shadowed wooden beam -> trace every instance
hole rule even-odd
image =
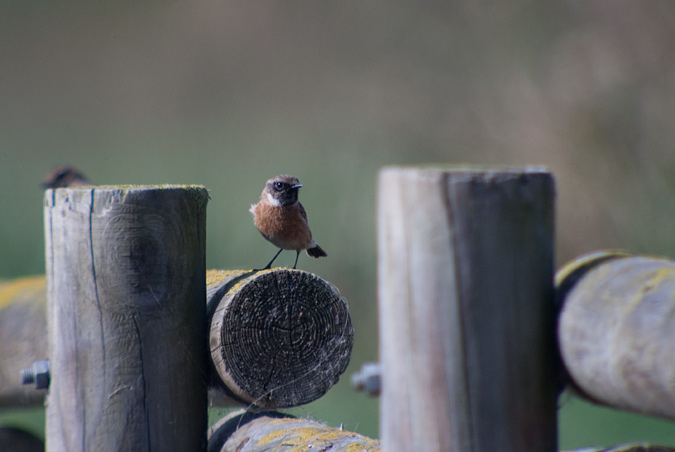
[[[554,182],[551,174],[541,169],[505,170],[451,170],[408,168],[384,168],[378,175],[378,267],[380,322],[380,360],[382,368],[381,431],[384,451],[393,452],[426,451],[518,452],[529,451],[552,452],[557,450],[553,281],[553,240]]]
[[[21,429],[13,427],[0,427],[0,451],[11,452],[44,452],[45,448],[44,442],[33,434]]]
[[[35,361],[43,360],[48,357],[46,318],[46,281],[44,276],[35,276],[0,282],[0,407],[42,405],[46,390],[37,390],[32,386],[22,384],[21,373],[22,369],[30,367]]]
[[[346,301],[334,286],[315,275],[300,270],[277,268],[258,272],[244,271],[225,272],[211,271],[207,273],[208,291],[208,309],[212,317],[210,329],[211,357],[225,395],[239,402],[268,408],[291,407],[311,402],[325,394],[337,381],[348,365],[353,344],[353,330]]]

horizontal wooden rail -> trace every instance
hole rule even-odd
[[[30,367],[33,363],[48,358],[46,310],[46,278],[42,275],[0,282],[0,407],[42,405],[44,402],[45,390],[35,390],[33,386],[22,385],[21,370]]]
[[[230,405],[252,404],[264,407],[288,407],[310,402],[325,394],[347,368],[353,343],[353,330],[346,301],[334,286],[319,277],[302,271],[278,268],[261,272],[211,270],[207,272],[207,299],[212,346],[211,352],[213,372],[210,379],[209,394],[211,405]],[[45,291],[46,283],[43,275],[0,283],[0,407],[43,405],[46,391],[21,384],[20,371],[34,362],[48,357],[47,345]],[[240,310],[257,315],[239,317]],[[246,319],[265,323],[251,326]],[[247,299],[253,292],[256,299]],[[262,346],[268,353],[259,353]],[[214,312],[218,314],[212,323]],[[252,354],[257,359],[248,359]]]
[[[629,444],[613,446],[608,448],[586,448],[574,451],[562,451],[565,452],[675,452],[675,448],[663,446],[653,445],[645,443],[639,443],[637,444]]]
[[[250,452],[279,451],[308,451],[312,450],[338,452],[380,452],[381,448],[380,442],[353,432],[346,431],[340,428],[332,428],[318,422],[304,419],[299,419],[276,412],[253,413],[242,410],[230,414],[219,421],[209,430],[208,452],[238,452],[244,450]]]
[[[617,408],[675,420],[675,386],[672,381],[675,371],[675,262],[669,260],[611,252],[602,252],[582,257],[565,266],[558,274],[556,282],[561,306],[558,325],[558,340],[563,362],[573,389],[582,396],[594,402]]]
[[[211,271],[207,273],[207,286],[208,309],[211,317],[210,336],[212,363],[220,379],[216,381],[226,396],[239,402],[269,408],[291,407],[311,402],[325,394],[337,381],[348,365],[353,344],[353,330],[346,301],[335,287],[317,276],[300,270],[277,268],[258,272],[244,271]]]

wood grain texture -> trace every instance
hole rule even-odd
[[[209,285],[209,294],[214,294],[208,303],[213,311],[210,336],[212,362],[227,394],[241,403],[270,408],[297,406],[315,400],[325,394],[337,381],[348,365],[353,343],[353,330],[346,301],[335,287],[315,275],[299,270],[278,268],[256,272],[223,272],[219,287]],[[219,281],[217,274],[208,276],[209,281]]]
[[[623,254],[612,260],[601,261],[586,270],[565,296],[559,320],[558,339],[565,367],[571,379],[572,388],[580,395],[594,402],[612,407],[675,420],[675,386],[672,379],[675,374],[675,356],[672,347],[675,342],[675,262],[669,260]]]
[[[380,452],[381,448],[380,441],[369,438],[356,433],[330,427],[316,421],[294,418],[274,413],[268,415],[264,413],[244,414],[237,412],[219,421],[220,429],[212,432],[210,436],[208,452],[260,452],[269,451],[282,452],[305,451],[357,452]],[[229,430],[224,434],[218,434],[221,429]]]
[[[0,407],[42,405],[46,391],[34,389],[34,385],[22,385],[20,373],[23,368],[29,368],[36,361],[48,358],[46,326],[46,282],[44,276],[34,276],[7,281],[0,281]]]
[[[206,428],[205,271],[205,212],[208,195],[204,187],[107,187],[48,190],[45,195],[49,355],[52,365],[52,378],[47,404],[47,448],[48,452],[107,451],[198,451],[204,446]]]
[[[10,281],[0,281],[0,406],[18,406],[43,405],[46,391],[22,385],[20,379],[20,370],[31,365],[35,361],[48,358],[46,322],[46,281],[44,275]],[[208,270],[206,274],[207,291],[206,296],[208,315],[207,325],[226,292],[236,283],[252,275],[249,270]],[[217,372],[212,372],[208,390],[210,406],[240,406],[242,401],[231,398],[232,392],[223,387],[223,383]],[[332,368],[331,372],[344,372],[342,366],[349,362],[349,351],[353,343],[353,333],[350,322],[344,324],[345,341],[339,345],[344,348],[339,360],[341,365]],[[304,397],[319,397],[322,391],[327,391],[332,385],[322,384],[318,393],[307,392]],[[347,307],[345,303],[342,315],[348,315]],[[337,381],[338,375],[333,375],[328,379]]]
[[[438,169],[384,168],[378,176],[378,260],[380,324],[380,358],[382,369],[381,435],[384,449],[390,452],[426,451],[519,452],[526,451],[551,452],[557,449],[556,415],[553,289],[553,239],[554,185],[552,175],[540,169],[510,170],[469,170],[447,171]]]
[[[221,452],[221,450],[230,437],[240,428],[249,422],[262,417],[267,417],[271,419],[296,419],[296,416],[286,413],[270,410],[262,410],[240,409],[229,413],[210,426],[207,433],[207,452]]]
[[[575,451],[561,451],[564,452],[675,452],[675,448],[663,446],[653,445],[646,443],[638,443],[636,444],[630,444],[613,446],[608,448],[586,448]]]

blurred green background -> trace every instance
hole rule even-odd
[[[332,281],[349,301],[357,338],[351,365],[341,382],[321,400],[292,412],[377,437],[377,400],[352,391],[347,376],[377,356],[375,209],[376,172],[385,164],[421,164],[546,165],[558,178],[557,265],[582,253],[602,248],[624,248],[635,252],[675,256],[672,231],[675,218],[675,1],[634,2],[623,0],[472,2],[388,1],[260,2],[200,0],[128,2],[0,2],[0,189],[0,279],[44,273],[41,179],[51,167],[72,163],[99,184],[193,183],[206,185],[211,195],[207,218],[207,267],[229,269],[263,266],[276,250],[253,228],[248,207],[257,200],[265,180],[278,173],[293,173],[304,185],[301,194],[315,237],[330,257],[314,261],[303,255],[298,266]],[[561,401],[561,447],[567,448],[642,440],[675,445],[673,424],[595,407],[565,396]],[[0,411],[2,420],[41,429],[42,410]],[[277,265],[292,265],[293,253],[283,253]]]

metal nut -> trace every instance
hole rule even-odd
[[[366,391],[371,396],[375,397],[380,395],[381,387],[381,372],[379,363],[364,363],[359,372],[352,374],[351,381],[356,390],[361,391]]]
[[[25,385],[35,383],[35,389],[46,389],[49,387],[50,379],[50,363],[49,359],[39,361],[35,361],[32,366],[33,367],[21,369],[21,375],[22,383]]]

